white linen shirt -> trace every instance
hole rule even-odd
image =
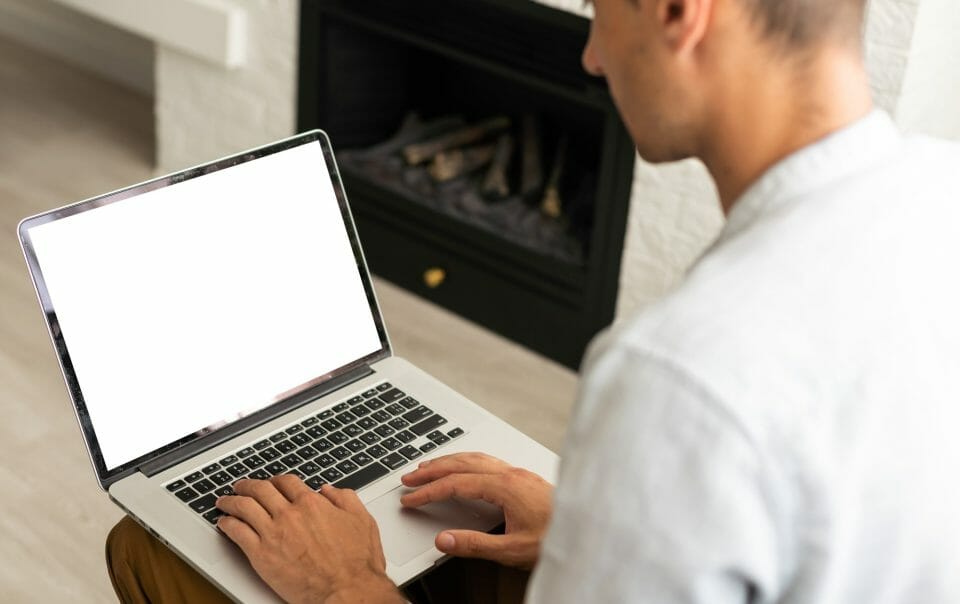
[[[691,270],[683,284],[660,303],[600,336],[587,355],[579,400],[565,446],[553,517],[528,593],[528,602],[712,603],[960,604],[960,183],[960,150],[954,144],[902,137],[886,114],[877,112],[788,157],[767,172],[737,202],[720,237]]]

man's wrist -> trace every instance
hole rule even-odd
[[[349,583],[335,587],[326,600],[326,604],[404,604],[406,600],[397,587],[386,575],[371,571],[359,576],[353,577]]]

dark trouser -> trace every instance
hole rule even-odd
[[[224,603],[232,601],[130,518],[126,517],[111,530],[106,543],[106,556],[108,572],[119,599],[127,603]],[[503,567],[487,561],[454,559],[433,570],[423,578],[408,585],[404,591],[407,598],[418,604],[462,603],[471,604],[512,604],[522,602],[529,573]]]

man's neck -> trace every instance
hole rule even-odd
[[[849,51],[828,49],[811,58],[798,68],[769,69],[770,64],[758,67],[755,73],[739,73],[740,78],[756,78],[750,86],[725,88],[724,97],[716,103],[701,157],[715,180],[724,212],[728,214],[740,196],[769,169],[789,155],[866,116],[873,108],[866,72],[858,56]]]

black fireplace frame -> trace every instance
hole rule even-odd
[[[578,57],[590,31],[587,19],[529,1],[507,0],[420,0],[406,3],[393,0],[301,0],[298,108],[298,126],[301,131],[317,127],[336,131],[336,109],[330,107],[328,90],[323,89],[332,69],[326,51],[330,27],[348,25],[432,52],[511,83],[531,87],[600,116],[599,167],[589,249],[582,265],[574,265],[535,253],[490,233],[413,203],[341,167],[342,176],[372,272],[573,368],[578,367],[588,340],[613,320],[616,305],[625,227],[632,188],[635,151],[603,81],[582,72]],[[423,281],[423,271],[438,265],[449,275],[443,285],[433,288]],[[482,39],[483,26],[498,33],[487,45]],[[349,140],[359,127],[340,137]],[[338,148],[338,136],[331,133],[334,148]]]

